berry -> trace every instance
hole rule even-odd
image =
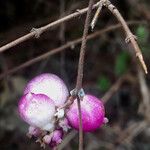
[[[29,94],[25,94],[20,100],[18,106],[19,113],[22,119],[30,125],[44,130],[50,131],[54,126],[54,121],[55,107],[54,103],[50,98],[43,94],[39,94],[27,93]]]
[[[83,98],[82,102],[81,100],[81,111],[82,117],[83,131],[86,132],[90,132],[95,130],[104,124],[106,120],[105,115],[105,111],[103,103],[99,99],[94,96],[90,95],[86,95]],[[73,104],[72,104],[68,110],[66,115],[71,126],[76,129],[79,130],[79,118],[78,111],[77,100],[75,100]]]
[[[64,101],[66,101],[69,94],[68,90],[65,84],[62,79],[61,79],[57,76],[53,74],[47,73],[43,73],[45,74],[42,74],[38,76],[37,76],[30,81],[25,88],[24,93],[25,94],[29,93],[30,92],[36,94],[44,94],[46,95],[53,100],[56,106],[60,106],[66,102]]]

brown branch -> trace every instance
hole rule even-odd
[[[82,118],[81,105],[79,97],[77,97],[78,113],[79,113],[79,150],[83,150],[83,129]]]
[[[105,104],[116,92],[117,92],[124,81],[130,82],[131,83],[135,83],[135,79],[134,79],[133,75],[129,74],[131,73],[126,73],[126,74],[120,77],[111,87],[104,95],[101,99],[102,99]]]
[[[101,11],[103,4],[100,0],[100,2],[98,8],[95,14],[91,23],[91,29],[93,30],[95,26]]]
[[[64,22],[60,24],[59,39],[60,37],[61,44],[64,44],[65,40],[65,27],[66,29],[65,24]],[[60,4],[60,18],[64,17],[65,15],[65,0],[59,0]]]
[[[145,78],[144,73],[139,67],[138,70],[138,76],[140,89],[142,96],[143,101],[142,102],[141,104],[144,104],[139,106],[143,106],[142,108],[143,108],[142,112],[143,110],[143,115],[144,115],[146,120],[150,120],[149,114],[150,112],[150,100],[149,102],[150,99],[149,90],[147,85],[146,82]],[[140,109],[141,107],[138,108]]]
[[[109,0],[103,0],[104,2],[104,6],[106,6],[110,11],[118,20],[121,24],[126,34],[126,41],[127,43],[131,43],[131,44],[133,47],[135,51],[135,53],[139,60],[146,74],[148,73],[146,65],[144,61],[143,56],[139,47],[136,41],[136,37],[133,35],[126,22],[116,7],[112,4],[111,3]]]
[[[58,146],[58,149],[61,150],[65,149],[65,147],[74,137],[75,139],[76,134],[77,136],[77,131],[73,130],[71,132],[67,134],[67,136],[63,139],[62,143]]]
[[[80,52],[78,67],[78,71],[76,85],[75,89],[77,92],[77,96],[76,94],[77,98],[78,107],[79,117],[79,150],[83,150],[83,134],[82,119],[81,106],[80,102],[80,98],[78,96],[78,92],[82,87],[83,74],[84,62],[85,53],[87,40],[88,31],[90,23],[91,18],[92,8],[94,1],[95,0],[89,0],[89,4],[86,18],[84,28],[83,34],[81,47]]]
[[[65,67],[65,52],[62,51],[60,55],[60,67],[61,69],[60,70],[61,74],[66,81],[68,82],[68,79],[66,71],[64,65]],[[65,39],[66,41],[65,37],[65,33],[66,27],[65,23],[62,23],[60,26],[59,36],[61,44],[61,45],[64,44],[65,44]],[[64,17],[66,13],[65,10],[65,0],[59,0],[60,4],[60,17]]]
[[[42,60],[46,58],[62,51],[67,49],[68,48],[73,47],[78,44],[81,43],[82,39],[83,38],[78,38],[78,39],[71,41],[66,44],[54,49],[47,52],[24,63],[12,69],[8,70],[6,70],[8,71],[1,74],[0,75],[0,79],[1,79],[7,75],[13,74],[13,73],[17,72],[17,71],[29,66]],[[117,25],[113,25],[101,30],[96,31],[96,32],[91,34],[87,36],[87,40],[90,40],[95,38],[107,32],[109,32],[113,30],[115,30],[121,27],[121,25],[119,24],[115,24]],[[141,24],[145,24],[145,22],[139,21],[131,21],[127,22],[128,24],[129,25],[137,25],[143,23]]]
[[[115,145],[114,149],[118,148],[116,147],[122,144],[131,142],[134,137],[135,137],[143,131],[148,125],[149,124],[145,121],[140,121],[142,122],[135,122],[130,125],[123,131],[122,132],[118,137],[116,141],[116,145]]]
[[[134,137],[135,137],[143,131],[148,125],[149,124],[145,121],[141,121],[141,122],[136,123],[136,127],[132,128],[134,129],[130,131],[128,136],[122,141],[121,140],[121,144],[124,143],[128,143],[132,141]]]
[[[148,7],[149,6],[143,3],[141,2],[143,1],[139,1],[137,4],[137,0],[131,0],[133,1],[129,0],[128,1],[128,3],[132,6],[130,7],[134,7],[134,11],[138,11],[142,17],[142,18],[146,18],[147,22],[149,22],[150,18],[150,12]]]
[[[84,14],[88,11],[88,7],[80,10],[79,10],[76,12],[62,18],[53,22],[42,27],[38,28],[27,34],[7,44],[1,47],[0,48],[0,52],[6,51],[6,50],[15,46],[21,43],[34,37],[38,37],[43,33],[51,29],[51,28],[61,24],[64,22],[66,22],[74,18]],[[99,2],[93,5],[93,9],[97,8],[99,4]]]
[[[104,95],[101,99],[102,99],[105,104],[110,98],[111,98],[113,94],[117,92],[121,85],[124,80],[125,80],[126,76],[127,75],[125,75],[121,77],[116,81],[115,85],[114,83],[113,85]]]

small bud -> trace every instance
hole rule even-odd
[[[50,147],[54,147],[61,143],[62,142],[63,134],[62,130],[55,130],[53,133],[53,135],[51,141],[49,145]]]
[[[50,147],[54,147],[61,143],[62,141],[63,134],[62,130],[56,130],[54,131],[48,135],[46,135],[43,137],[43,141],[44,143],[49,145]]]
[[[69,128],[70,130],[71,128],[69,125],[69,123],[67,119],[66,118],[59,120],[59,123],[58,124],[60,128],[63,128],[61,129],[65,132],[68,132]]]
[[[48,135],[46,135],[43,137],[43,141],[44,143],[49,145],[52,139],[53,133],[52,133]]]
[[[36,137],[38,137],[42,132],[40,129],[32,126],[30,126],[28,130],[27,136],[30,138],[33,136]]]

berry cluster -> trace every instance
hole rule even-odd
[[[27,135],[30,137],[35,137],[39,143],[40,142],[42,147],[45,147],[45,143],[51,147],[54,147],[61,143],[63,137],[68,131],[71,128],[79,129],[79,118],[78,113],[77,100],[75,99],[73,103],[67,109],[60,107],[66,103],[69,96],[68,90],[64,82],[57,76],[53,74],[46,73],[38,76],[34,78],[29,82],[25,88],[24,93],[19,102],[18,107],[19,113],[21,117],[24,121],[30,125],[29,130]],[[81,111],[83,126],[83,132],[90,132],[95,130],[108,121],[105,117],[105,112],[103,103],[99,99],[94,96],[90,95],[85,95],[81,103]]]

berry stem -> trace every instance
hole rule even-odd
[[[88,31],[90,24],[91,17],[92,7],[94,3],[94,1],[93,0],[89,0],[88,10],[87,12],[84,28],[83,34],[81,47],[80,52],[79,62],[78,65],[78,72],[77,77],[76,86],[77,94],[78,92],[82,87],[83,74],[84,60],[86,47],[87,39]],[[80,99],[76,94],[77,98],[78,109],[79,115],[79,150],[83,150],[83,132],[82,121],[81,110]]]

